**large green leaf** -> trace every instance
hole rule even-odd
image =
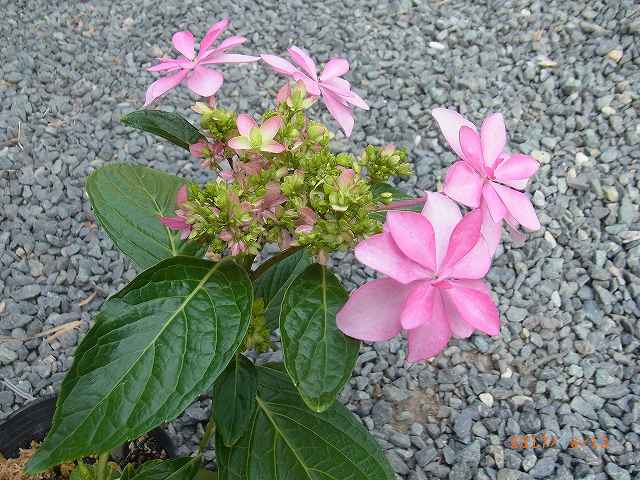
[[[255,285],[255,294],[256,298],[263,297],[265,305],[265,315],[268,326],[274,330],[278,325],[281,306],[285,291],[294,279],[308,267],[312,262],[312,258],[306,250],[302,249],[274,264],[257,279]]]
[[[76,350],[74,363],[62,384],[51,429],[44,442],[27,466],[31,475],[52,466],[96,452],[108,451],[176,417],[199,395],[209,388],[230,362],[241,345],[249,325],[253,298],[251,282],[246,272],[231,260],[215,263],[190,257],[175,257],[163,261],[142,273],[126,287],[105,302],[93,327]]]
[[[213,414],[217,430],[221,435],[225,445],[230,446],[236,443],[248,428],[255,409],[256,402],[257,382],[255,367],[252,362],[242,355],[237,355],[216,382],[213,391]]]
[[[309,267],[293,281],[285,293],[280,316],[280,327],[286,368],[305,402],[312,409],[319,412],[326,410],[334,402],[336,397],[350,377],[359,352],[360,342],[343,334],[336,326],[336,315],[348,298],[348,294],[336,277],[323,266],[314,264]]]
[[[125,254],[131,258],[142,268],[148,268],[164,258],[179,255],[195,255],[201,250],[201,246],[195,242],[181,241],[178,232],[171,231],[159,221],[159,216],[173,216],[176,208],[175,198],[177,190],[187,182],[183,179],[141,165],[119,164],[110,164],[95,171],[87,179],[86,188],[93,211],[99,223],[116,246]]]
[[[157,110],[140,110],[125,115],[121,120],[124,124],[159,136],[189,151],[189,146],[199,141],[205,139],[204,135],[194,126],[183,117],[176,113]]]
[[[198,473],[200,464],[199,460],[195,458],[180,458],[169,460],[154,460],[146,462],[137,470],[130,480],[191,480],[195,478]]]
[[[381,449],[357,419],[342,405],[336,404],[323,413],[315,413],[308,409],[285,374],[273,368],[258,367],[258,385],[257,409],[252,419],[251,428],[233,448],[226,447],[218,434],[216,440],[220,480],[392,480],[394,475]]]

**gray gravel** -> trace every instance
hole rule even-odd
[[[234,33],[248,36],[252,50],[282,52],[292,43],[311,49],[315,56],[344,55],[352,60],[351,80],[373,109],[359,113],[351,140],[338,135],[338,147],[355,150],[367,144],[393,142],[410,148],[417,175],[400,185],[414,191],[437,188],[454,156],[445,148],[428,112],[433,106],[453,105],[477,121],[488,111],[501,110],[506,116],[513,148],[533,155],[543,164],[530,190],[544,228],[521,245],[503,244],[489,277],[503,316],[502,336],[494,339],[478,335],[465,342],[453,341],[442,355],[428,364],[406,364],[404,339],[364,347],[352,380],[340,397],[376,436],[401,479],[640,479],[640,278],[640,173],[640,118],[638,111],[640,13],[632,1],[354,1],[223,1],[219,2],[106,0],[59,2],[39,0],[3,0],[0,51],[0,266],[0,419],[33,397],[53,391],[71,363],[74,348],[105,298],[135,276],[135,270],[96,226],[83,190],[84,179],[95,168],[112,161],[135,161],[193,178],[202,178],[196,162],[171,146],[118,125],[120,115],[142,106],[145,87],[155,78],[142,70],[153,58],[169,51],[171,32],[192,26],[201,35],[210,23],[228,13],[234,21]],[[221,103],[241,110],[266,108],[282,80],[260,65],[227,68]],[[175,433],[182,453],[191,453],[201,434],[211,401],[204,397],[168,428]],[[346,254],[336,269],[351,289],[372,276]],[[512,448],[512,435],[545,433],[557,440],[555,448]],[[52,338],[23,339],[71,321],[79,327]],[[189,94],[181,89],[162,104],[187,112]],[[590,443],[604,435],[609,443]]]

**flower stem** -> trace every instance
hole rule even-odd
[[[214,419],[212,414],[208,422],[206,427],[205,432],[199,444],[199,445],[196,457],[201,457],[208,445],[212,436],[215,431],[215,424]]]
[[[426,202],[426,197],[419,197],[417,198],[402,200],[395,201],[388,204],[375,211],[385,211],[403,208],[423,204]]]
[[[110,452],[104,452],[99,455],[98,460],[96,466],[96,480],[109,480],[110,476],[107,475],[108,469],[108,463]]]

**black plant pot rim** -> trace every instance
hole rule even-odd
[[[51,426],[57,397],[56,395],[48,395],[31,402],[8,416],[5,420],[0,423],[0,453],[7,458],[14,458],[18,456],[20,448],[29,448],[32,441],[42,441]],[[166,452],[169,458],[176,458],[175,446],[172,440],[164,430],[157,428],[148,433]]]

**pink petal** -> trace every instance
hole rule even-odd
[[[457,279],[480,279],[484,277],[490,269],[491,265],[492,252],[490,252],[488,245],[484,238],[480,236],[477,242],[469,252],[457,262],[445,271],[441,272],[441,276]]]
[[[176,195],[176,206],[178,207],[182,205],[184,203],[188,201],[188,195],[187,184],[183,185],[177,190]]]
[[[187,85],[189,89],[198,95],[206,97],[213,96],[220,88],[223,82],[223,75],[218,71],[199,66],[196,66],[187,80]]]
[[[329,90],[342,98],[350,97],[351,93],[351,86],[349,82],[342,78],[336,77],[325,80],[321,83],[323,87],[329,89]]]
[[[191,232],[191,228],[190,225],[181,230],[180,240],[186,240],[189,236]]]
[[[359,96],[353,92],[350,92],[350,95],[344,99],[346,102],[357,107],[365,110],[369,110],[369,107],[367,103]]]
[[[389,278],[384,278],[371,281],[363,285],[352,293],[347,302],[336,315],[336,322],[339,329],[348,336],[366,341],[386,341],[399,333],[401,329],[400,316],[406,298],[410,290],[409,286],[401,284]]]
[[[355,255],[358,260],[369,267],[391,277],[398,282],[405,284],[411,283],[413,281],[427,278],[430,276],[430,272],[404,255],[395,243],[389,233],[384,233],[371,236],[367,239],[360,242],[355,248]]]
[[[482,150],[480,136],[475,130],[465,126],[460,128],[459,140],[464,159],[474,168],[476,172],[480,173],[484,172],[482,154]]]
[[[435,253],[435,234],[432,226],[424,216],[416,212],[400,211],[392,211],[387,214],[386,222],[388,226],[388,230],[397,246],[407,257],[433,272],[436,270]]]
[[[495,223],[501,222],[507,212],[506,207],[494,189],[494,182],[486,182],[483,188],[482,196],[489,212]]]
[[[320,81],[325,81],[332,78],[338,77],[343,75],[349,71],[349,63],[346,59],[340,58],[333,58],[326,63],[320,76]]]
[[[533,231],[541,228],[541,226],[529,197],[523,193],[508,187],[495,183],[491,184],[509,212],[519,224],[528,229]]]
[[[318,96],[322,93],[318,85],[317,81],[310,78],[302,72],[298,71],[291,76],[297,81],[302,81],[308,94],[314,96]]]
[[[227,143],[229,147],[235,150],[246,150],[251,149],[251,145],[249,139],[243,136],[239,136],[230,139]]]
[[[189,225],[184,217],[179,216],[169,217],[165,216],[161,216],[159,219],[161,223],[170,229],[175,230],[183,230],[189,227]]]
[[[443,290],[443,294],[450,300],[464,321],[475,328],[489,335],[498,335],[500,330],[500,323],[498,310],[492,299],[488,294],[475,289],[466,287],[461,285],[456,285],[451,288]]]
[[[240,54],[235,54],[217,53],[217,54],[207,57],[207,59],[199,62],[201,65],[218,64],[228,63],[235,64],[249,63],[257,61],[261,58],[259,57]]]
[[[264,143],[266,143],[273,139],[283,124],[283,119],[279,116],[274,116],[264,122],[260,128],[261,135]]]
[[[239,133],[243,136],[249,136],[252,129],[257,127],[257,123],[255,121],[250,115],[246,114],[240,114],[237,118],[237,126]]]
[[[482,201],[480,209],[481,209],[483,216],[483,221],[481,229],[481,233],[487,245],[488,251],[492,258],[500,242],[501,236],[501,222],[495,222],[490,213],[486,201]]]
[[[431,358],[435,356],[445,348],[451,336],[451,330],[447,318],[445,314],[443,302],[439,291],[435,291],[433,298],[433,308],[431,318],[424,324],[420,327],[408,331],[408,355],[407,360],[410,362],[416,362]]]
[[[481,237],[480,232],[482,221],[482,213],[478,208],[466,214],[455,227],[452,231],[449,240],[447,252],[439,271],[442,275],[446,275],[449,270],[453,267],[475,247]]]
[[[317,68],[314,61],[311,58],[305,51],[297,47],[294,46],[288,49],[289,54],[295,63],[298,64],[309,77],[317,81],[317,74],[316,72]]]
[[[447,317],[452,334],[456,338],[467,338],[472,335],[474,331],[474,327],[465,322],[450,299],[446,295],[442,295],[442,297],[444,308],[447,313]]]
[[[537,162],[530,156],[519,154],[515,154],[510,157],[498,165],[495,170],[495,177],[498,181],[511,180],[520,180],[530,178],[538,170],[539,166]]]
[[[192,33],[188,31],[181,31],[173,34],[172,41],[174,48],[187,58],[187,59],[192,60],[195,56],[195,48],[194,50],[195,41],[194,37]]]
[[[435,119],[449,145],[458,156],[462,158],[463,156],[459,140],[459,133],[462,126],[466,126],[476,131],[475,125],[453,110],[442,108],[437,108],[432,110],[432,115]]]
[[[222,41],[218,47],[213,51],[218,52],[222,52],[229,49],[240,45],[246,42],[248,40],[242,36],[231,36]]]
[[[280,57],[274,55],[266,54],[259,55],[265,63],[272,67],[272,69],[279,73],[281,73],[289,76],[293,76],[298,70],[296,67],[286,60]]]
[[[291,88],[289,82],[287,82],[280,88],[276,96],[276,104],[279,104],[284,102],[290,97],[291,93]]]
[[[146,92],[145,105],[146,106],[150,105],[156,99],[177,86],[182,82],[188,73],[188,70],[183,70],[176,74],[160,78],[150,85]]]
[[[348,107],[342,104],[334,94],[325,90],[322,92],[324,102],[331,114],[343,130],[346,136],[350,137],[354,124],[354,120],[351,108]]]
[[[505,222],[507,226],[508,232],[512,240],[517,243],[523,243],[526,239],[526,235],[518,230],[519,224],[511,215],[505,215]]]
[[[445,181],[444,188],[444,193],[451,198],[464,205],[474,208],[478,207],[480,203],[484,181],[480,175],[470,167],[468,163],[464,161],[458,161],[449,167]]]
[[[485,165],[490,168],[494,168],[497,159],[504,149],[506,144],[506,129],[503,117],[501,113],[494,113],[485,118],[481,126],[481,133],[480,131],[483,155]]]
[[[285,150],[285,146],[274,141],[271,141],[266,144],[263,144],[263,145],[260,150],[265,152],[276,153],[280,153],[284,151]]]
[[[434,294],[435,289],[429,281],[420,282],[412,288],[403,306],[400,318],[402,327],[406,330],[411,330],[419,327],[427,322],[431,318],[433,310]]]
[[[153,72],[168,71],[173,71],[178,70],[182,68],[183,61],[177,60],[171,60],[165,61],[148,68],[147,67],[147,71]]]
[[[220,35],[227,27],[229,24],[229,20],[230,19],[226,18],[216,23],[211,27],[209,29],[201,41],[199,47],[199,54],[203,54],[217,39]]]
[[[462,217],[459,207],[454,201],[442,194],[431,192],[426,192],[426,201],[422,213],[430,222],[434,230],[436,246],[436,263],[438,268],[441,265],[447,251],[451,233]]]

